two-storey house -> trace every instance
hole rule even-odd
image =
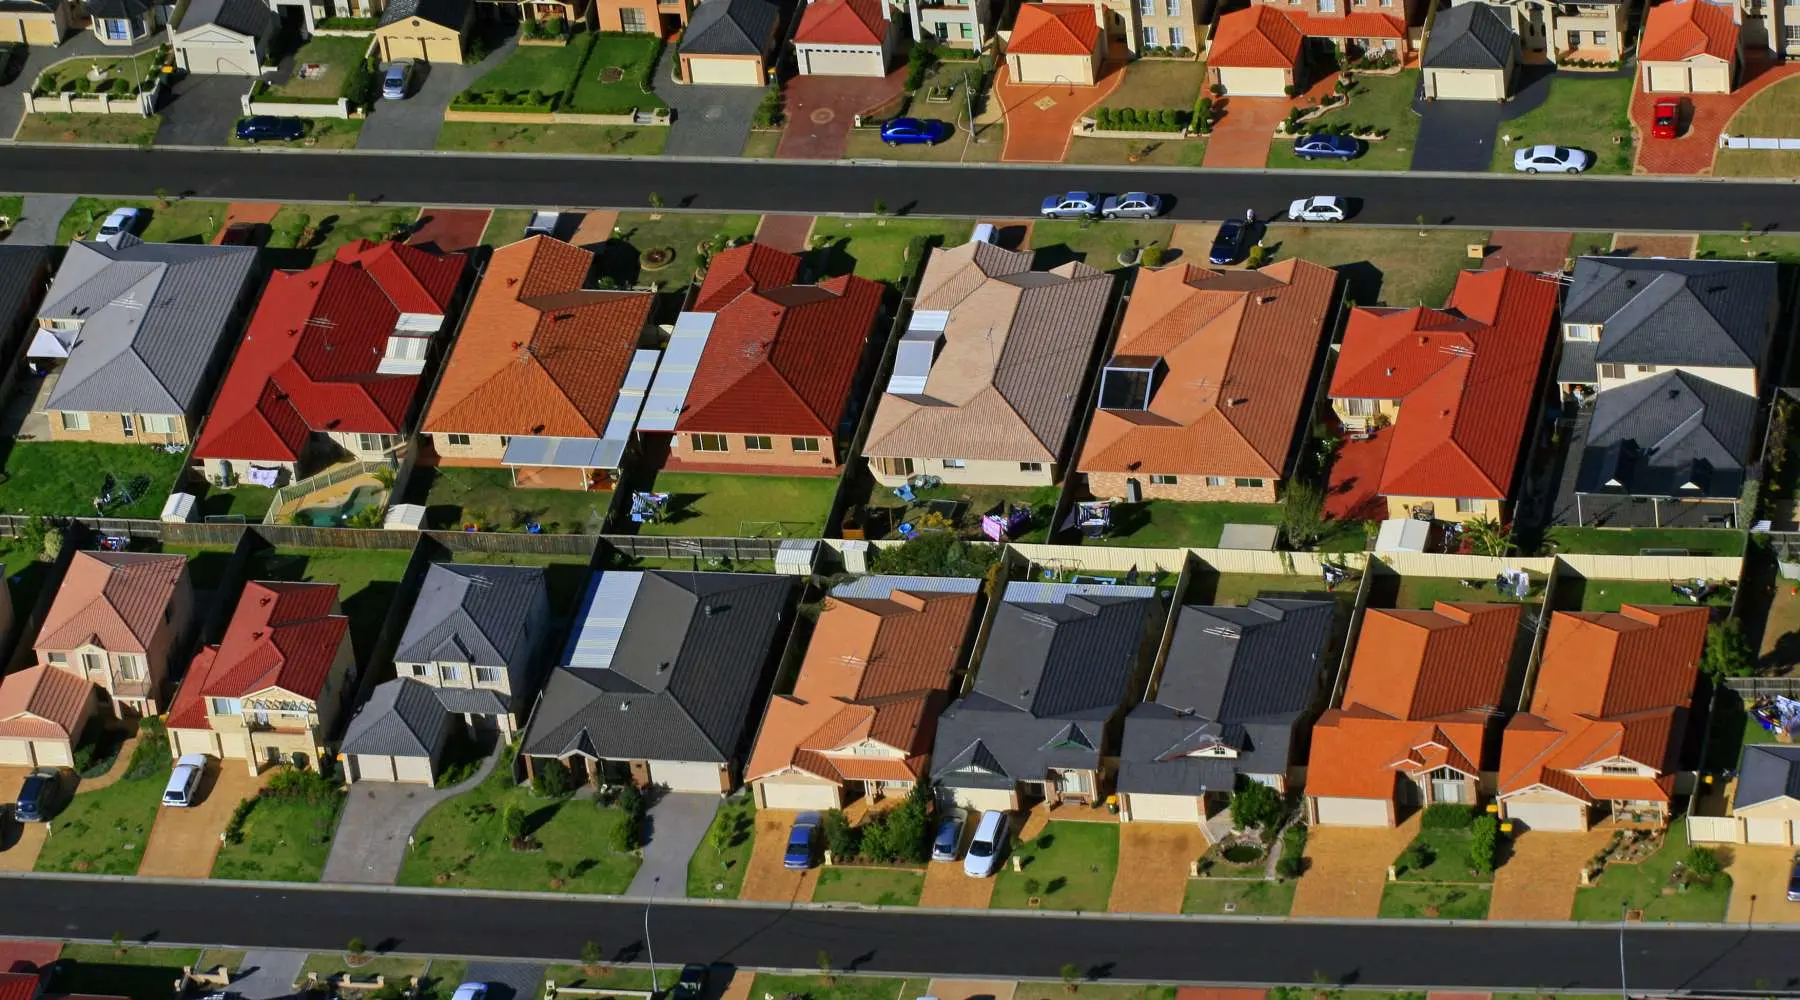
[[[193,592],[185,556],[173,554],[80,551],[75,554],[32,646],[39,665],[71,672],[96,686],[102,703],[117,717],[157,715],[163,710],[164,689],[171,675],[170,658],[185,652],[193,617]]]

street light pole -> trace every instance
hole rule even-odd
[[[1628,901],[1621,901],[1618,944],[1621,988],[1621,996],[1627,1000],[1629,996],[1628,991],[1626,974],[1627,970],[1626,965],[1625,937],[1626,919],[1629,903]]]
[[[644,914],[644,933],[652,983],[652,996],[658,991],[656,966],[650,928],[651,909],[660,881],[660,875],[653,878],[651,901],[646,903]]]

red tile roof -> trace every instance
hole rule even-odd
[[[1207,59],[1208,65],[1218,67],[1256,67],[1292,69],[1298,64],[1306,35],[1283,9],[1264,3],[1251,5],[1219,16]]]
[[[1093,5],[1083,3],[1022,3],[1019,8],[1010,42],[1006,46],[1008,53],[1051,55],[1092,55],[1099,40],[1099,28]]]
[[[300,272],[277,272],[271,276],[193,453],[201,458],[294,461],[301,455],[312,431],[397,434],[420,381],[417,376],[376,374],[390,336],[402,313],[443,316],[463,273],[465,258],[461,253],[441,256],[398,243],[375,244],[362,239],[339,248],[332,259]]]
[[[1373,11],[1352,11],[1339,14],[1320,14],[1301,11],[1284,11],[1302,33],[1309,37],[1338,38],[1379,38],[1406,39],[1408,35],[1405,18]]]
[[[40,984],[38,974],[23,972],[0,972],[0,1000],[33,1000],[38,995]]]
[[[1639,46],[1639,61],[1682,61],[1704,55],[1729,62],[1736,56],[1741,29],[1736,17],[1736,7],[1734,3],[1705,0],[1669,0],[1649,8]]]
[[[17,738],[66,739],[79,738],[84,711],[93,695],[94,687],[87,679],[63,668],[39,665],[10,674],[0,681],[0,736]]]
[[[111,652],[149,653],[149,643],[164,622],[164,616],[186,569],[187,557],[177,554],[79,551],[74,555],[32,648],[50,651],[64,651],[93,641]]]
[[[693,308],[716,313],[676,430],[810,436],[832,436],[846,405],[859,361],[881,308],[882,285],[849,274],[810,285],[792,284],[800,265],[799,257],[759,244],[751,244],[726,251],[714,257]]]
[[[245,587],[221,644],[205,646],[196,656],[170,712],[167,725],[178,728],[206,728],[205,698],[213,697],[238,698],[275,688],[315,702],[321,695],[339,649],[348,634],[349,618],[337,611],[338,585],[330,583],[252,582]]]
[[[1461,272],[1445,309],[1359,308],[1353,311],[1344,336],[1330,390],[1332,398],[1400,399],[1401,403],[1380,485],[1382,495],[1505,499],[1510,491],[1529,422],[1558,299],[1558,285],[1539,276],[1508,268]]]
[[[811,0],[806,7],[794,37],[796,43],[840,45],[882,45],[891,24],[883,15],[888,0]]]

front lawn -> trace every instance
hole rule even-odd
[[[1479,885],[1450,885],[1438,883],[1414,883],[1396,882],[1386,884],[1380,903],[1379,916],[1385,919],[1413,919],[1486,920],[1491,900],[1491,887]]]
[[[440,466],[417,469],[408,490],[412,501],[426,504],[426,528],[458,530],[474,523],[483,531],[523,532],[535,521],[545,533],[601,533],[614,493],[571,490],[513,488],[511,470]]]
[[[19,142],[128,144],[147,147],[152,145],[162,122],[160,114],[143,117],[127,114],[99,114],[47,112],[25,115],[12,138]]]
[[[914,870],[889,870],[865,868],[847,868],[834,866],[821,871],[812,898],[813,902],[848,902],[884,906],[916,906],[920,899],[925,873]]]
[[[1410,106],[1419,84],[1419,70],[1406,70],[1394,75],[1357,74],[1348,104],[1327,112],[1304,124],[1307,131],[1331,131],[1340,125],[1348,125],[1360,131],[1366,128],[1386,129],[1385,138],[1366,141],[1364,154],[1351,160],[1322,159],[1309,162],[1302,160],[1293,153],[1294,136],[1277,136],[1271,144],[1267,167],[1293,169],[1408,170],[1416,148],[1419,119]]]
[[[210,243],[225,219],[227,204],[222,202],[182,199],[172,199],[162,205],[155,199],[117,199],[82,197],[77,199],[59,223],[57,243],[65,244],[79,238],[92,238],[108,214],[115,209],[123,207],[138,207],[148,221],[141,224],[136,233],[147,242]]]
[[[826,216],[816,219],[812,234],[812,272],[825,277],[849,273],[903,287],[910,275],[923,265],[921,257],[905,260],[905,249],[914,238],[925,238],[930,246],[954,247],[968,242],[973,225],[966,221],[924,218],[852,219]],[[886,335],[885,327],[877,335]]]
[[[353,967],[343,953],[318,953],[307,956],[297,977],[297,983],[305,984],[310,974],[316,974],[322,984],[333,977],[347,974],[362,978],[380,975],[389,980],[398,980],[403,984],[411,977],[424,975],[426,964],[424,959],[367,954]],[[347,933],[356,934],[361,928],[353,926],[347,928]]]
[[[1130,139],[1087,137],[1074,137],[1062,162],[1070,164],[1201,167],[1204,162],[1208,144],[1205,138],[1178,139],[1172,132],[1167,139]]]
[[[660,154],[667,139],[667,126],[606,126],[524,123],[445,122],[437,136],[436,149],[448,151],[547,154],[584,154],[634,156],[654,156]]]
[[[269,248],[311,250],[313,261],[325,261],[341,246],[362,238],[379,243],[409,229],[418,217],[418,207],[405,206],[349,204],[335,206],[289,205],[279,211],[270,224]],[[282,264],[286,267],[305,267],[305,261]]]
[[[816,1000],[917,1000],[928,992],[929,980],[922,978],[901,979],[897,977],[832,975],[828,979],[819,975],[781,975],[757,973],[750,986],[748,996],[753,998],[794,996]],[[854,960],[857,955],[826,955],[841,966]]]
[[[243,824],[239,842],[222,842],[210,876],[217,879],[298,882],[319,882],[328,854],[345,794],[338,786],[305,771],[306,776],[293,781],[294,792],[265,788],[252,800]]]
[[[1633,161],[1633,135],[1629,115],[1633,76],[1602,76],[1579,73],[1557,73],[1551,79],[1544,104],[1502,124],[1499,132],[1512,138],[1511,143],[1496,141],[1492,162],[1494,171],[1512,173],[1514,152],[1525,145],[1552,144],[1579,148],[1595,155],[1595,162],[1586,172],[1600,174],[1631,174]]]
[[[1769,138],[1781,138],[1799,136],[1800,83],[1789,79],[1774,83],[1743,104],[1723,129],[1730,135]],[[1716,152],[1712,173],[1716,176],[1793,177],[1800,173],[1800,150],[1737,150],[1721,149]]]
[[[994,909],[1029,909],[1029,899],[1036,897],[1040,909],[1104,912],[1107,908],[1118,861],[1118,828],[1115,824],[1077,821],[1053,821],[1032,841],[1014,841],[1010,853],[1020,857],[1023,871],[1013,872],[1010,858],[1003,859],[989,906]]]
[[[1800,263],[1800,234],[1768,232],[1755,232],[1746,243],[1742,234],[1727,235],[1707,234],[1699,236],[1694,254],[1697,259],[1729,259],[1764,260],[1790,264]]]
[[[1181,912],[1185,914],[1224,914],[1266,916],[1286,916],[1290,912],[1296,887],[1294,880],[1278,882],[1262,880],[1199,878],[1188,880]]]
[[[185,455],[165,453],[154,446],[63,441],[13,441],[0,474],[0,512],[91,517],[98,512],[110,517],[158,518],[171,486],[185,463]],[[94,502],[107,492],[110,477],[114,499],[99,508]]]
[[[136,875],[172,766],[168,739],[159,726],[145,724],[123,777],[110,786],[87,792],[79,791],[52,821],[51,833],[36,862],[37,872],[70,872],[105,875]]]
[[[1555,604],[1558,610],[1616,612],[1622,604],[1661,605],[1691,603],[1687,598],[1674,592],[1670,582],[1660,581],[1593,579],[1565,575],[1556,581]],[[1723,585],[1708,595],[1705,604],[1715,607],[1729,607],[1734,588]]]
[[[644,89],[639,81],[650,78],[653,65],[663,48],[662,39],[650,34],[592,34],[592,50],[583,67],[572,98],[562,107],[576,113],[624,114],[634,109],[647,111],[666,107],[666,103],[654,93]]]
[[[1686,824],[1677,820],[1668,826],[1663,847],[1639,864],[1609,863],[1593,885],[1576,891],[1573,919],[1577,921],[1619,922],[1622,908],[1641,911],[1642,922],[1719,922],[1725,918],[1732,880],[1728,874],[1720,873],[1707,883],[1681,884],[1672,879],[1675,864],[1685,861],[1688,850]]]
[[[726,214],[687,212],[627,212],[619,214],[614,238],[605,244],[599,264],[600,274],[623,285],[659,283],[665,291],[679,292],[689,287],[702,263],[701,244],[750,239],[754,235],[761,217],[755,214]],[[674,260],[657,270],[643,269],[641,255],[655,249],[668,249],[674,251]]]
[[[959,111],[955,116],[958,123],[958,134],[936,145],[917,144],[889,147],[881,141],[878,128],[852,129],[847,137],[843,159],[863,160],[870,159],[921,162],[997,162],[1003,153],[1005,138],[1004,124],[977,126],[977,134],[971,137],[966,124],[966,116]],[[742,155],[748,157],[773,158],[779,141],[779,132],[752,131]],[[943,116],[942,120],[949,120],[951,112],[935,110],[938,106],[922,106],[916,101],[911,112],[927,117]]]
[[[504,246],[524,238],[524,229],[531,221],[535,213],[528,209],[496,209],[491,214],[480,240],[480,244],[493,248]]]
[[[1140,504],[1115,504],[1112,509],[1112,532],[1103,540],[1110,544],[1144,548],[1217,547],[1225,524],[1280,525],[1284,507],[1278,504],[1231,503],[1225,502],[1195,503],[1161,500],[1150,500]]]
[[[839,482],[831,477],[737,475],[663,472],[656,477],[653,489],[670,495],[665,518],[661,523],[638,524],[639,534],[702,537],[821,537]]]
[[[367,663],[375,639],[396,596],[411,555],[410,550],[286,548],[261,550],[251,557],[247,576],[249,580],[305,581],[336,583],[343,611],[349,617],[354,646],[360,663]]]
[[[286,98],[307,101],[334,100],[345,95],[345,88],[355,68],[364,62],[371,40],[365,36],[330,36],[320,34],[310,39],[293,53],[294,74],[287,82],[268,87],[265,93],[268,99],[275,100]],[[306,64],[319,64],[324,72],[307,79],[299,77],[299,67]]]
[[[574,964],[553,964],[546,967],[544,978],[560,987],[649,991],[652,985],[650,970],[645,968],[611,965],[586,966]],[[657,985],[661,986],[670,982],[678,973],[671,971],[658,973]],[[533,1000],[529,997],[520,997],[516,1000]]]
[[[133,94],[146,78],[155,72],[157,61],[153,53],[147,49],[134,57],[130,55],[112,57],[90,56],[65,59],[44,69],[33,84],[34,90],[47,94],[61,94],[66,87],[90,80],[90,73],[96,70],[103,76],[101,83],[107,84],[109,96],[119,97]],[[95,89],[90,83],[90,92]]]
[[[1684,550],[1688,555],[1737,557],[1742,554],[1746,535],[1741,531],[1716,529],[1616,529],[1558,526],[1547,529],[1545,538],[1555,552],[1637,556],[1647,549]]]
[[[1173,232],[1173,225],[1152,221],[1067,221],[1045,220],[1034,223],[1031,238],[1035,269],[1045,269],[1057,266],[1071,260],[1079,260],[1103,272],[1124,270],[1118,259],[1121,252],[1155,243],[1167,247]]]
[[[739,895],[754,844],[754,799],[748,795],[726,799],[721,805],[700,845],[690,857],[685,895],[690,898],[736,899]],[[716,834],[715,830],[721,827],[731,830],[729,834]],[[725,838],[722,846],[715,847],[717,835]]]
[[[130,945],[118,948],[105,944],[65,943],[45,989],[63,994],[130,997],[134,1000],[169,1000],[172,983],[181,975],[182,968],[196,966],[200,957],[199,949],[157,947]]]
[[[565,46],[519,46],[508,56],[472,83],[456,100],[463,100],[465,95],[513,95],[548,105],[564,99],[593,41],[593,35],[584,34]],[[653,36],[645,35],[645,41],[653,41]]]
[[[1298,257],[1338,269],[1345,277],[1345,289],[1358,305],[1442,306],[1454,286],[1458,272],[1481,264],[1466,255],[1469,245],[1485,245],[1489,234],[1482,230],[1431,228],[1422,237],[1418,229],[1315,225],[1281,224],[1269,225],[1263,238],[1271,261],[1288,257]],[[1441,220],[1426,219],[1429,225]]]
[[[1493,882],[1492,872],[1485,875],[1476,873],[1470,856],[1471,834],[1467,829],[1424,828],[1393,862],[1399,880],[1411,882],[1456,883]],[[1423,866],[1414,867],[1408,863],[1409,855],[1415,851],[1422,852]]]
[[[1204,63],[1182,60],[1147,59],[1130,63],[1124,68],[1122,81],[1097,107],[1116,109],[1137,109],[1190,111],[1199,95],[1200,86],[1206,76]]]

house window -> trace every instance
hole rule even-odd
[[[1800,45],[1800,24],[1783,24],[1783,39],[1785,44],[1789,46]]]
[[[502,672],[500,668],[488,666],[476,666],[474,669],[475,681],[479,684],[498,685],[502,679]]]
[[[1337,9],[1337,5],[1336,0],[1318,0],[1318,9],[1320,13],[1335,13]]]
[[[1479,500],[1464,498],[1457,498],[1455,501],[1455,509],[1457,513],[1467,514],[1471,514],[1480,512],[1481,504]]]
[[[959,33],[959,37],[966,40],[974,37],[973,25],[966,23],[962,23],[958,25]],[[944,27],[940,24],[940,28]]]
[[[724,434],[690,434],[691,449],[697,452],[728,452],[728,445]]]
[[[174,418],[168,415],[158,414],[144,414],[143,419],[143,430],[148,433],[168,435],[174,433]]]
[[[241,715],[241,706],[238,699],[230,698],[209,698],[211,713],[215,715],[228,716]]]
[[[1019,462],[1019,470],[1022,472],[1034,473],[1043,471],[1043,464],[1040,462]]]
[[[1600,770],[1603,774],[1626,775],[1634,775],[1638,774],[1638,767],[1631,765],[1622,765],[1608,764],[1600,766]]]
[[[1177,17],[1181,16],[1181,0],[1166,0],[1165,7],[1166,16],[1171,17]]]
[[[1155,28],[1151,26],[1143,26],[1141,30],[1142,36],[1142,45],[1153,47],[1157,45],[1157,33]]]
[[[910,476],[914,474],[914,461],[909,458],[876,458],[876,468],[878,473],[885,476]]]
[[[82,411],[64,411],[60,413],[62,427],[66,430],[85,431],[90,430],[88,414]]]
[[[440,679],[445,682],[452,682],[460,680],[461,672],[457,665],[449,663],[439,663],[438,667]]]
[[[120,675],[122,679],[129,681],[138,681],[145,678],[145,666],[143,658],[135,654],[118,654],[117,661]]]
[[[621,27],[623,31],[628,32],[642,33],[647,32],[646,19],[642,10],[634,8],[624,8],[620,10]]]
[[[1567,43],[1569,48],[1579,48],[1581,41],[1581,33],[1575,30],[1567,31]]]
[[[470,443],[470,435],[466,434],[457,434],[454,433],[446,435],[447,444],[453,446],[468,446]]]
[[[1391,8],[1393,5],[1393,0],[1380,0],[1380,6],[1386,8]]]
[[[1600,367],[1600,376],[1604,379],[1623,379],[1625,375],[1624,365],[1620,364],[1602,364]]]
[[[1339,401],[1346,415],[1356,417],[1367,417],[1375,415],[1378,411],[1378,405],[1376,400],[1359,398],[1347,398]]]
[[[50,664],[60,666],[66,666],[68,662],[67,654],[59,652],[52,652],[47,654],[47,659]]]
[[[1234,485],[1239,488],[1246,488],[1251,489],[1262,488],[1265,484],[1263,478],[1245,477],[1237,477],[1234,482]]]
[[[796,453],[816,453],[820,451],[820,439],[815,437],[793,437],[791,441],[791,450]]]
[[[1595,31],[1593,34],[1593,41],[1596,46],[1604,47],[1608,45],[1608,33],[1605,31]],[[1760,3],[1756,5],[1760,8]]]
[[[1168,29],[1169,41],[1170,48],[1179,48],[1185,46],[1185,29],[1178,27],[1171,27]]]
[[[961,459],[953,459],[947,458],[942,460],[942,466],[946,469],[961,469],[965,468],[965,462]]]
[[[1599,339],[1599,326],[1591,324],[1570,324],[1565,326],[1565,339],[1575,341],[1593,342]]]
[[[772,440],[770,436],[764,435],[744,435],[743,440],[746,450],[763,452],[772,451]]]
[[[1138,0],[1138,11],[1141,16],[1155,16],[1155,0]]]
[[[1151,484],[1169,486],[1177,485],[1179,478],[1173,475],[1159,474],[1152,474],[1149,478]]]
[[[125,437],[132,437],[135,433],[135,422],[132,414],[125,413],[121,413],[120,417],[122,432]]]
[[[1221,488],[1227,486],[1227,481],[1226,477],[1218,476],[1205,476],[1204,481],[1205,485],[1209,487]]]
[[[105,670],[106,663],[104,655],[96,653],[82,653],[81,658],[83,670],[91,673]]]
[[[130,20],[118,18],[107,18],[102,21],[106,39],[117,41],[127,41],[131,39],[132,35],[131,29],[132,25]]]
[[[428,677],[429,672],[429,667],[424,664],[411,664],[411,675],[420,678]]]
[[[1654,374],[1657,370],[1657,366],[1653,365],[1638,365],[1634,367],[1638,374]]]

